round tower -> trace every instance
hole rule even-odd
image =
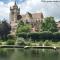
[[[10,6],[10,18],[11,30],[11,34],[14,35],[15,35],[17,26],[17,16],[20,15],[20,7],[19,9],[16,3],[16,0],[14,4],[11,8]]]

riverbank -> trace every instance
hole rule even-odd
[[[0,48],[22,48],[26,49],[33,48],[44,49],[60,49],[60,46],[24,46],[12,45],[0,45]]]
[[[42,48],[47,49],[60,49],[60,41],[56,42],[50,41],[52,40],[48,40],[42,41],[44,40],[38,41],[36,40],[34,41],[30,39],[25,40],[24,38],[16,38],[18,39],[13,40],[15,39],[10,39],[6,41],[0,41],[0,48],[27,48],[25,49],[33,48],[37,48],[40,49],[38,48],[44,49]]]

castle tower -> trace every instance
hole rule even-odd
[[[16,3],[16,0],[14,4],[11,8],[10,6],[10,18],[11,30],[11,34],[14,35],[15,35],[17,26],[17,16],[20,15],[20,7],[19,9]]]

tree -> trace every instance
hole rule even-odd
[[[49,31],[54,32],[58,31],[56,23],[54,19],[54,17],[46,17],[44,20],[43,24],[42,22],[42,31]]]
[[[26,32],[30,32],[31,28],[31,25],[29,24],[27,24],[22,21],[20,21],[17,28],[17,33]]]
[[[6,21],[2,21],[2,23],[0,23],[0,36],[2,39],[6,39],[8,34],[10,33],[11,28],[10,23],[9,25]]]

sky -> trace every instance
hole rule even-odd
[[[44,17],[51,16],[55,17],[55,21],[60,21],[60,2],[46,2],[47,0],[44,2],[41,0],[16,0],[18,6],[19,8],[20,6],[20,13],[22,14],[26,14],[26,12],[37,13],[38,13],[42,12],[44,16]],[[0,19],[5,19],[3,18],[8,19],[9,19],[9,15],[10,11],[9,9],[11,8],[9,7],[14,5],[14,2],[15,0],[0,0]]]

